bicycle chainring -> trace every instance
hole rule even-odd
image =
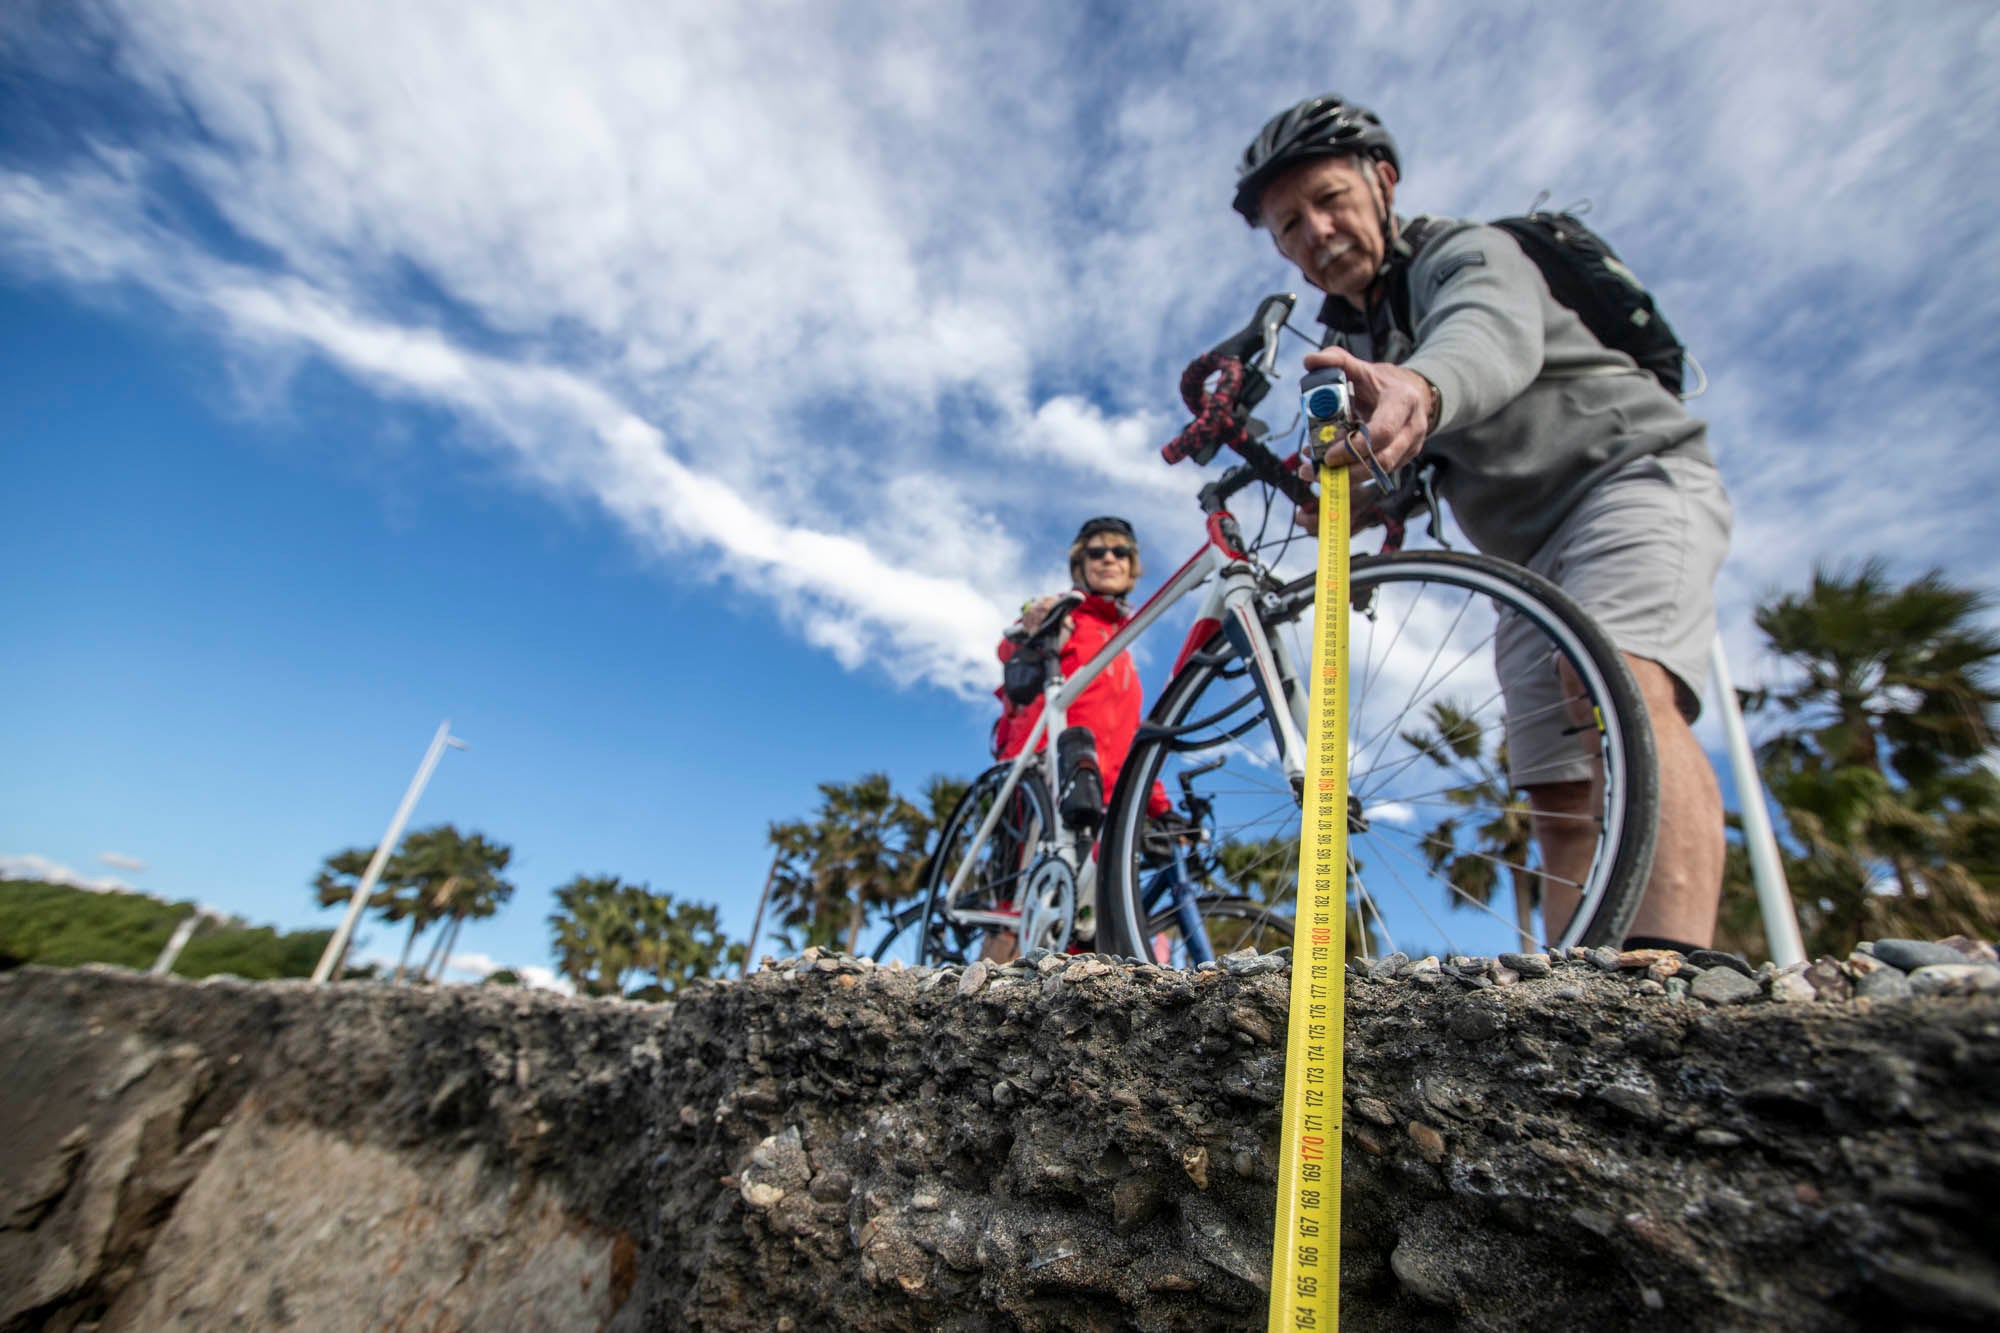
[[[1076,873],[1059,855],[1042,856],[1030,870],[1024,894],[1020,947],[1022,954],[1039,947],[1060,953],[1068,947],[1074,930],[1077,895]]]

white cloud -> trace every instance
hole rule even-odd
[[[103,863],[112,867],[136,873],[143,873],[147,868],[147,863],[138,858],[114,851],[107,851],[98,853],[98,859]]]
[[[526,984],[535,989],[549,990],[568,995],[576,994],[573,983],[546,967],[534,965],[530,965],[516,969]]]
[[[40,855],[30,854],[0,855],[0,879],[34,880],[98,892],[139,892],[131,885],[114,877],[92,877],[83,875],[66,865]]]
[[[1959,538],[2000,492],[2000,463],[1975,432],[1998,404],[1988,369],[2000,320],[1993,158],[2000,83],[1985,76],[2000,30],[1977,6],[1935,8],[1922,24],[1864,3],[1696,4],[1632,13],[1571,4],[1353,4],[1336,25],[1305,0],[1245,11],[1163,4],[1127,27],[1054,3],[999,18],[977,7],[747,4],[711,11],[597,0],[547,12],[464,2],[237,8],[187,0],[103,0],[89,9],[126,87],[152,100],[146,116],[91,119],[67,155],[12,159],[0,181],[0,251],[16,269],[81,288],[143,288],[260,365],[322,359],[393,404],[442,408],[528,489],[596,507],[675,578],[720,578],[769,601],[801,637],[847,666],[978,695],[991,685],[991,641],[1008,608],[1062,576],[1061,547],[1085,513],[1130,514],[1160,574],[1198,537],[1194,469],[1161,466],[1181,364],[1247,317],[1257,295],[1299,282],[1226,208],[1232,162],[1265,115],[1328,80],[1387,114],[1404,148],[1406,207],[1480,215],[1519,209],[1538,188],[1595,199],[1595,220],[1648,279],[1717,382],[1701,407],[1738,506],[1737,556],[1723,584],[1732,644],[1750,600],[1833,552],[1883,549],[1983,580],[1988,565]],[[0,36],[0,63],[101,94],[94,46],[19,23]],[[1205,52],[1197,85],[1177,63],[1189,47]]]

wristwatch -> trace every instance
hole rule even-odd
[[[1429,417],[1427,433],[1434,432],[1438,429],[1442,416],[1442,399],[1441,390],[1429,377],[1417,372],[1429,389]]]

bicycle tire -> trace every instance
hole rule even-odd
[[[920,901],[896,913],[873,955],[878,963],[900,958],[909,967],[972,962],[990,930],[956,922],[943,900],[1011,766],[1011,762],[990,767],[972,782],[942,827]],[[1020,902],[1022,887],[1044,829],[1052,827],[1053,806],[1040,775],[1032,769],[1024,773],[1009,799],[1010,807],[978,854],[984,863],[976,867],[963,890],[957,910],[989,909],[1002,902]]]
[[[1400,932],[1424,952],[1473,954],[1620,942],[1645,888],[1657,833],[1657,765],[1644,703],[1617,649],[1578,605],[1548,580],[1512,564],[1468,552],[1422,551],[1355,558],[1352,564],[1350,682],[1350,919],[1363,922],[1362,954],[1373,954],[1377,931],[1395,948],[1387,900],[1394,895]],[[1155,780],[1172,777],[1182,755],[1230,758],[1213,777],[1250,785],[1204,793],[1217,803],[1217,840],[1257,851],[1242,873],[1263,876],[1257,898],[1283,908],[1295,902],[1300,811],[1298,796],[1278,771],[1265,705],[1223,631],[1216,631],[1169,682],[1131,748],[1111,803],[1100,864],[1099,908],[1111,947],[1136,958],[1153,952],[1134,927],[1145,920],[1138,863],[1146,795]],[[1438,908],[1472,904],[1491,917],[1502,874],[1517,894],[1538,889],[1547,871],[1534,838],[1519,844],[1526,803],[1495,763],[1505,737],[1506,711],[1492,668],[1491,638],[1502,613],[1520,615],[1552,671],[1558,656],[1572,666],[1595,724],[1572,728],[1580,747],[1594,740],[1604,773],[1590,865],[1579,881],[1582,903],[1564,930],[1551,934],[1532,911],[1498,918],[1507,929],[1445,927]],[[1405,727],[1419,704],[1451,702],[1440,690],[1461,671],[1476,700],[1459,723],[1437,713],[1431,740],[1473,743],[1486,780],[1426,791],[1401,779],[1426,761],[1449,776],[1451,765],[1429,756]],[[1284,635],[1301,676],[1309,669],[1313,580],[1307,576],[1261,599],[1267,633]],[[1460,851],[1457,814],[1492,818],[1485,830],[1510,832],[1506,854]],[[1384,705],[1377,688],[1404,684],[1416,663],[1396,655],[1407,636],[1410,649],[1431,651],[1403,703]],[[1525,941],[1514,929],[1522,918],[1532,927]],[[1411,890],[1413,872],[1428,886]]]
[[[1248,948],[1258,953],[1267,953],[1291,946],[1293,937],[1293,917],[1249,898],[1205,896],[1197,901],[1197,910],[1215,956],[1219,958]],[[1137,954],[1167,966],[1188,967],[1177,910],[1170,905],[1155,912],[1148,922],[1148,947]]]

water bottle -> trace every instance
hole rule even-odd
[[[1069,726],[1062,731],[1058,739],[1058,771],[1061,790],[1058,802],[1060,816],[1065,826],[1073,830],[1094,829],[1102,823],[1104,807],[1103,781],[1097,758],[1094,734],[1085,726]]]

